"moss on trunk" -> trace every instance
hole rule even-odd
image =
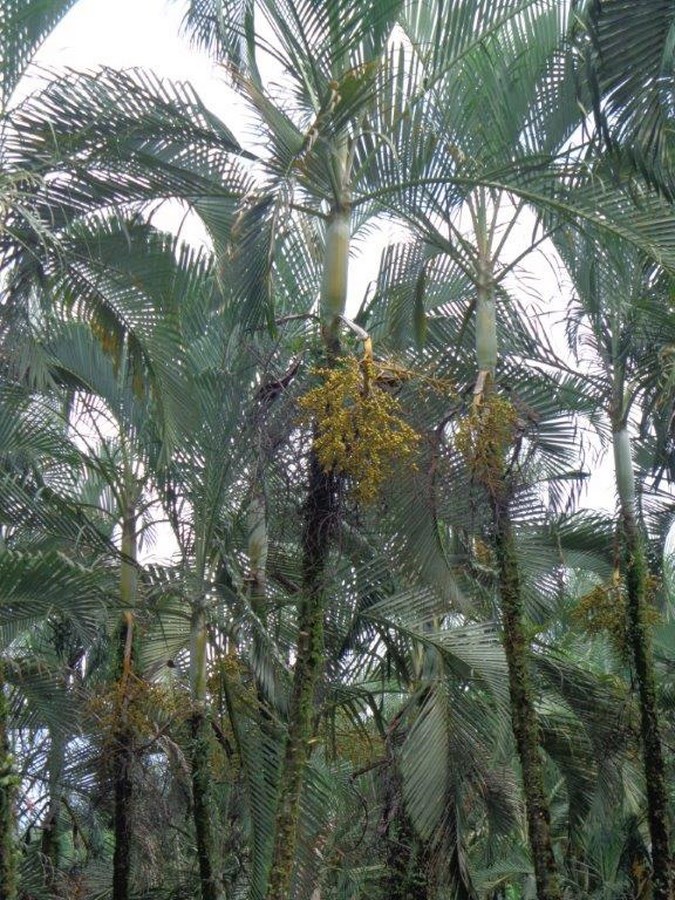
[[[207,635],[205,611],[202,599],[195,601],[191,627],[190,652],[190,671],[192,702],[192,713],[190,721],[190,750],[193,814],[200,878],[201,900],[223,900],[225,894],[219,870],[214,837],[213,807],[211,797],[211,726],[206,711],[207,689]]]
[[[0,900],[17,900],[17,881],[18,853],[14,815],[14,808],[16,785],[16,777],[14,772],[9,735],[9,705],[5,689],[4,664],[0,659]]]
[[[511,720],[522,771],[529,839],[533,858],[538,900],[561,900],[562,896],[552,846],[549,808],[544,786],[543,765],[540,753],[540,741],[529,668],[529,644],[523,622],[524,615],[516,547],[506,501],[494,499],[493,505],[495,544],[498,566],[505,650],[509,674]]]
[[[314,730],[315,693],[324,662],[323,619],[324,576],[337,514],[337,480],[335,476],[324,472],[312,450],[310,464],[310,478],[303,538],[303,589],[299,608],[297,653],[288,718],[288,730],[279,793],[272,863],[267,896],[269,900],[287,900],[290,895],[296,848],[302,784]]]
[[[124,729],[116,732],[113,769],[114,791],[114,835],[115,845],[113,859],[113,885],[112,894],[113,900],[128,900],[130,885],[132,828],[131,819],[131,808],[133,793],[132,770],[134,747],[134,739],[130,729]]]
[[[392,740],[387,740],[388,764],[384,771],[382,822],[378,828],[384,839],[385,867],[384,890],[382,895],[394,900],[429,900],[429,890],[425,849],[422,842],[416,834],[409,816],[406,811],[403,798],[403,779]]]
[[[114,842],[112,900],[129,900],[131,870],[132,815],[133,785],[132,772],[135,744],[133,729],[129,721],[130,685],[133,663],[134,620],[131,613],[126,613],[118,630],[117,641],[118,664],[122,667],[117,684],[117,697],[112,739],[112,766],[114,811],[113,818]]]
[[[50,729],[50,749],[48,759],[49,793],[49,804],[42,830],[41,852],[43,856],[45,871],[45,886],[51,896],[59,896],[59,871],[62,853],[62,831],[60,823],[61,809],[61,792],[65,753],[65,742],[63,736]]]
[[[113,820],[114,842],[112,900],[128,900],[131,880],[133,780],[132,773],[135,750],[135,735],[130,716],[130,708],[133,701],[133,685],[135,661],[135,620],[133,611],[137,601],[137,575],[136,492],[133,488],[123,511],[121,545],[122,558],[120,569],[120,600],[124,612],[118,629],[115,650],[115,669],[116,689],[115,718],[112,731],[112,766],[114,809]]]
[[[512,449],[517,418],[512,405],[498,394],[496,387],[498,352],[496,308],[494,286],[494,262],[490,248],[491,232],[487,226],[488,208],[486,193],[480,190],[471,208],[477,243],[475,281],[477,294],[475,348],[478,376],[474,391],[473,411],[467,418],[460,444],[474,477],[484,487],[491,508],[493,539],[497,562],[505,651],[509,677],[511,722],[521,767],[530,845],[535,873],[538,900],[562,900],[562,892],[552,847],[549,806],[544,787],[543,763],[541,758],[539,732],[530,673],[530,649],[524,622],[524,610],[517,551],[508,505],[513,491],[506,460]]]
[[[216,863],[217,856],[214,836],[212,807],[210,795],[211,789],[210,755],[211,745],[211,727],[205,714],[200,710],[196,710],[191,717],[191,771],[193,810],[202,900],[224,900],[225,894]]]
[[[626,509],[621,517],[625,542],[627,603],[627,636],[638,689],[641,723],[641,734],[651,843],[653,900],[673,900],[672,861],[669,844],[669,818],[665,768],[659,726],[656,696],[656,682],[652,652],[650,627],[645,616],[647,599],[646,594],[647,568],[643,542],[635,517]]]
[[[616,481],[621,514],[621,527],[624,545],[624,564],[626,587],[627,644],[637,683],[641,722],[641,732],[652,858],[652,887],[654,900],[673,900],[672,861],[669,845],[669,818],[664,759],[659,730],[655,675],[651,644],[651,634],[646,615],[648,571],[643,537],[636,514],[636,494],[630,436],[624,418],[621,388],[622,384],[619,380],[615,387],[616,397],[613,414],[613,441]]]
[[[323,470],[313,448],[310,453],[308,494],[305,509],[302,543],[303,561],[303,580],[298,612],[298,640],[288,717],[288,730],[280,780],[270,874],[267,895],[268,900],[287,900],[290,896],[297,839],[301,792],[314,729],[315,692],[324,664],[323,612],[325,572],[333,536],[339,516],[338,475]],[[344,194],[334,205],[328,221],[320,297],[321,334],[328,364],[334,366],[340,354],[339,328],[346,302],[349,260],[351,208],[348,189],[347,142],[341,141],[337,157]]]

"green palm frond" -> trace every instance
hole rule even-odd
[[[669,96],[675,58],[673,54],[673,10],[669,3],[656,0],[635,4],[621,0],[604,0],[600,2],[578,2],[579,12],[578,42],[584,54],[586,87],[591,96],[599,136],[668,196],[672,196],[673,189],[672,144],[670,137],[672,118]]]
[[[93,571],[69,559],[63,554],[55,551],[34,553],[15,551],[5,549],[0,555],[0,570],[2,574],[2,604],[0,610],[0,626],[3,631],[3,643],[16,637],[16,627],[25,627],[48,616],[51,612],[57,612],[69,618],[85,636],[97,630],[105,616],[110,594],[110,586],[100,572]]]
[[[33,730],[39,733],[40,729],[48,728],[69,738],[78,731],[79,723],[79,702],[83,696],[76,690],[68,689],[61,673],[48,665],[46,661],[14,654],[6,663],[7,683],[10,687],[10,700],[13,710],[13,727]]]
[[[5,110],[15,87],[31,61],[37,49],[57,24],[75,4],[75,0],[3,0],[0,30],[0,39],[3,49],[0,67],[0,108]]]
[[[560,146],[578,119],[576,99],[566,67],[569,63],[564,48],[568,11],[564,5],[548,2],[488,3],[454,3],[446,14],[438,15],[432,31],[427,20],[420,41],[414,24],[409,33],[415,49],[425,65],[426,83],[432,82],[431,120],[438,136],[447,134],[450,147],[456,142],[456,154],[475,159],[498,158],[508,154],[527,152],[540,153],[544,147],[554,149]],[[481,84],[481,91],[475,91],[476,84]]]
[[[189,201],[202,197],[219,197],[225,206],[241,193],[241,174],[233,172],[231,190],[225,183],[236,158],[246,155],[228,128],[207,108],[188,84],[168,82],[142,70],[119,72],[108,68],[89,73],[62,73],[26,99],[12,112],[12,127],[3,143],[3,159],[9,172],[25,173],[27,204],[37,222],[54,231],[93,210],[105,210],[121,204],[143,204],[172,196]],[[3,264],[7,265],[18,246],[40,259],[44,255],[22,216],[9,217],[3,240]]]
[[[195,46],[204,49],[217,59],[227,58],[236,67],[257,73],[255,58],[256,47],[260,45],[260,39],[255,30],[255,4],[249,0],[193,0],[189,4],[184,16],[183,27]]]

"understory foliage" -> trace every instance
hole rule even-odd
[[[140,70],[47,73],[22,100],[13,92],[37,49],[76,0],[0,0],[0,169],[0,900],[613,900],[673,900],[672,830],[675,775],[674,469],[675,223],[670,85],[674,60],[671,5],[651,0],[441,0],[196,0],[185,4],[184,30],[194,49],[217,60],[252,127],[240,135],[205,105],[191,86]],[[159,230],[155,213],[164,202],[182,213],[179,235]],[[372,272],[364,297],[356,296],[350,276],[365,258]],[[542,253],[559,278],[531,278]],[[187,240],[195,223],[204,241]]]

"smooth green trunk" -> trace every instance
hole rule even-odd
[[[649,828],[652,848],[652,878],[653,900],[673,900],[672,863],[669,842],[669,819],[667,786],[656,698],[656,680],[652,653],[650,628],[645,616],[648,602],[646,587],[648,572],[643,538],[637,520],[635,509],[635,489],[629,436],[626,426],[614,430],[613,441],[617,488],[620,506],[625,555],[625,566],[627,614],[627,640],[637,684],[641,719],[641,733],[648,811]]]
[[[494,379],[498,358],[498,348],[496,307],[493,287],[489,264],[485,262],[479,268],[477,282],[475,341],[476,362],[479,373],[485,373]]]
[[[191,626],[190,645],[190,673],[192,704],[192,712],[190,722],[190,750],[193,814],[202,900],[224,900],[225,892],[219,872],[213,824],[213,807],[211,799],[211,788],[212,778],[210,762],[211,750],[211,727],[206,711],[207,689],[207,632],[204,606],[202,600],[195,602]]]
[[[204,711],[206,703],[207,689],[207,635],[204,605],[202,599],[194,602],[190,634],[190,677],[191,695],[193,707]]]
[[[16,900],[18,883],[18,848],[16,840],[15,803],[16,785],[9,733],[9,704],[6,694],[4,672],[4,663],[0,659],[0,900]]]
[[[622,427],[613,433],[613,449],[615,465],[615,472],[617,491],[621,505],[621,509],[634,511],[636,495],[634,474],[631,449],[630,437],[626,427]]]
[[[288,717],[288,728],[280,781],[270,874],[267,895],[268,900],[286,900],[290,897],[297,842],[301,795],[305,772],[314,733],[315,693],[324,666],[324,583],[326,566],[339,514],[337,495],[338,480],[335,475],[323,471],[313,449],[310,454],[309,479],[302,544],[303,552],[303,581],[298,613],[298,640]],[[334,364],[340,353],[339,329],[346,305],[350,236],[350,207],[348,201],[335,204],[328,223],[320,300],[320,314],[322,337],[329,366]]]
[[[325,255],[320,297],[320,315],[322,336],[329,360],[338,357],[340,350],[339,333],[341,316],[345,315],[349,264],[350,230],[350,208],[346,205],[337,207],[333,210],[327,226]]]

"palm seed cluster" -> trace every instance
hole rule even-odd
[[[352,357],[343,357],[334,368],[319,368],[314,372],[320,383],[300,398],[299,403],[302,413],[302,422],[315,422],[314,450],[324,471],[337,473],[350,479],[354,500],[366,506],[375,502],[383,485],[393,473],[395,463],[412,459],[421,437],[401,416],[401,407],[398,399],[377,384],[377,365],[370,358],[359,361]]]
[[[575,606],[572,615],[573,622],[584,630],[587,635],[592,636],[606,635],[619,656],[627,660],[629,655],[628,633],[627,596],[625,580],[617,570],[605,583],[596,585],[581,598]],[[642,605],[642,617],[645,624],[650,629],[660,621],[660,616],[651,601],[659,588],[659,580],[649,575],[646,583],[648,598]]]
[[[473,478],[484,487],[491,495],[495,495],[503,481],[506,453],[513,442],[518,416],[512,403],[499,395],[491,392],[480,398],[480,402],[474,404],[470,412],[459,421],[455,438],[455,445],[465,461]]]

